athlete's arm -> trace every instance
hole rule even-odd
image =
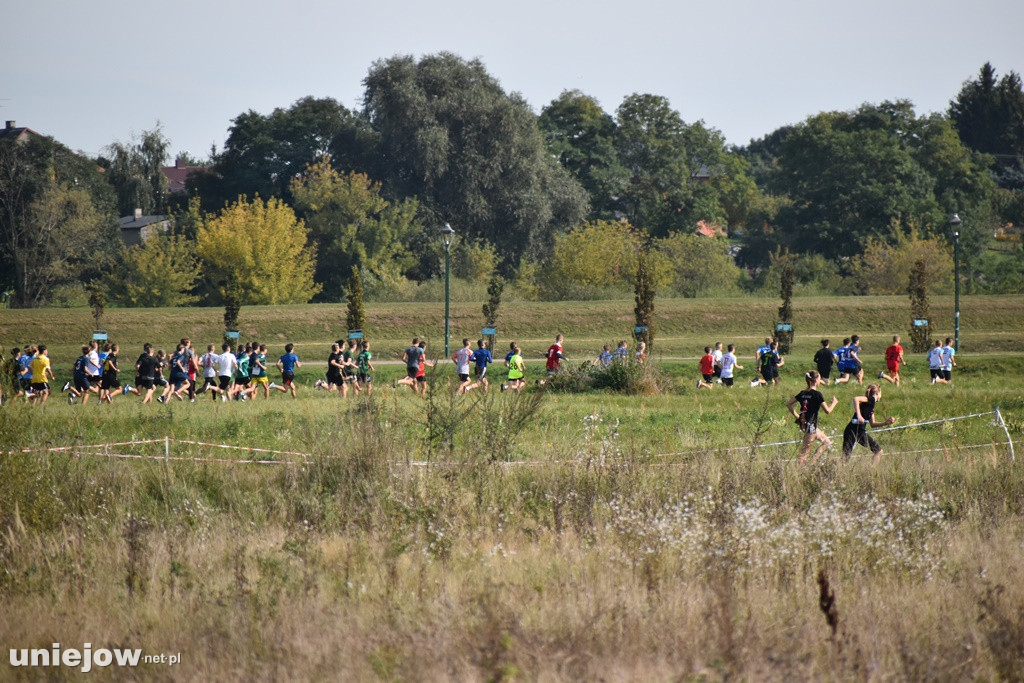
[[[798,413],[794,410],[793,406],[797,403],[797,398],[793,397],[787,402],[786,406],[790,413],[794,418],[799,418]]]
[[[826,414],[831,414],[839,402],[837,397],[833,396],[831,404],[822,404],[820,409],[825,410]]]
[[[881,427],[890,425],[895,422],[895,417],[891,416],[882,422],[876,422],[872,419],[870,426],[873,427]]]

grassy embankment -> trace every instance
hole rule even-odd
[[[180,668],[147,665],[141,672],[107,669],[99,676],[221,680],[288,678],[401,679],[476,678],[616,679],[721,678],[1012,678],[1022,669],[1024,649],[1024,476],[1004,445],[964,448],[1006,439],[987,417],[878,435],[888,454],[876,468],[864,458],[798,468],[791,448],[728,452],[718,448],[792,438],[795,432],[781,405],[802,385],[798,377],[817,344],[810,338],[796,348],[779,389],[694,390],[694,363],[664,363],[663,393],[633,396],[600,390],[577,394],[475,395],[453,402],[442,380],[428,402],[380,382],[376,401],[348,401],[306,390],[298,402],[276,395],[270,403],[142,405],[125,398],[111,406],[19,405],[0,407],[0,449],[32,448],[0,460],[0,641],[9,647],[81,646],[142,648],[144,653],[182,652]],[[992,351],[1024,330],[1015,302],[1001,298],[965,306],[964,357],[953,387],[930,386],[918,358],[900,389],[885,386],[880,412],[907,423],[1003,407],[1015,439],[1024,436],[1024,400],[1016,384],[1024,363]],[[167,436],[311,452],[311,464],[248,466],[173,460],[119,460],[38,452],[47,445]],[[715,327],[713,304],[679,304],[675,331],[681,356],[705,338],[754,339],[772,318],[772,306],[753,299]],[[571,309],[591,314],[564,328],[570,341],[619,336],[613,309],[630,307],[618,304],[523,305],[519,335],[546,346],[550,321],[567,320]],[[881,343],[889,330],[867,324],[889,308],[884,300],[820,300],[822,331],[850,327]],[[305,332],[299,308],[269,311],[252,335],[328,342],[341,328]],[[418,306],[393,306],[375,333],[399,344],[432,317]],[[138,311],[134,326],[117,330],[127,340],[175,338],[195,310],[165,329]],[[818,606],[820,570],[835,593],[839,624],[833,634]],[[59,342],[77,322],[50,312],[25,313]],[[857,386],[826,389],[843,403],[825,422],[829,431],[841,429]],[[242,457],[246,455],[174,444],[173,457]],[[5,311],[0,324],[4,339],[21,334]],[[209,335],[219,334],[219,311],[209,312]],[[425,468],[400,464],[421,458],[444,463]],[[502,465],[505,460],[549,461],[545,466]],[[838,303],[858,321],[829,313]],[[47,676],[71,678],[70,669],[51,669]],[[157,454],[162,449],[125,448],[121,452]],[[5,664],[4,678],[20,674]]]

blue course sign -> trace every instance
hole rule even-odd
[[[785,332],[793,332],[793,325],[789,323],[778,323],[776,326],[776,331]]]
[[[348,339],[363,339],[363,334],[362,330],[348,330]]]
[[[106,341],[108,338],[107,332],[104,330],[96,330],[93,334],[93,340],[100,341]]]
[[[649,328],[645,325],[639,325],[641,326],[636,326],[634,329],[634,333],[638,335],[647,332]]]
[[[484,336],[496,336],[497,332],[497,327],[483,327],[480,333]]]
[[[226,330],[225,333],[225,338],[230,339],[236,340],[240,338],[240,333],[236,330]]]
[[[913,326],[918,327],[929,327],[929,319],[913,319]]]

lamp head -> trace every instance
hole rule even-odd
[[[957,213],[954,213],[949,220],[948,223],[952,232],[954,237],[957,238],[959,237],[959,229],[962,223],[962,222]]]
[[[450,246],[452,242],[455,232],[451,227],[450,224],[446,223],[441,231],[444,245],[446,248]]]

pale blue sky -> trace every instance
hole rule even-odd
[[[566,89],[578,89],[597,98],[609,114],[634,91],[665,96],[688,123],[700,118],[738,145],[824,110],[849,110],[864,102],[910,98],[919,113],[944,110],[965,79],[974,78],[984,61],[991,61],[999,73],[1024,71],[1024,3],[1019,0],[931,1],[871,0],[843,3],[786,0],[582,2],[523,0],[511,3],[312,0],[285,3],[256,0],[181,0],[167,4],[136,0],[41,0],[19,3],[6,0],[0,36],[0,119],[11,119],[90,154],[161,123],[174,152],[185,151],[205,159],[212,143],[222,148],[231,119],[250,108],[265,114],[307,95],[333,97],[349,107],[361,106],[362,81],[373,61],[397,54],[421,55],[446,51],[481,60],[507,91],[519,91],[537,111]]]

